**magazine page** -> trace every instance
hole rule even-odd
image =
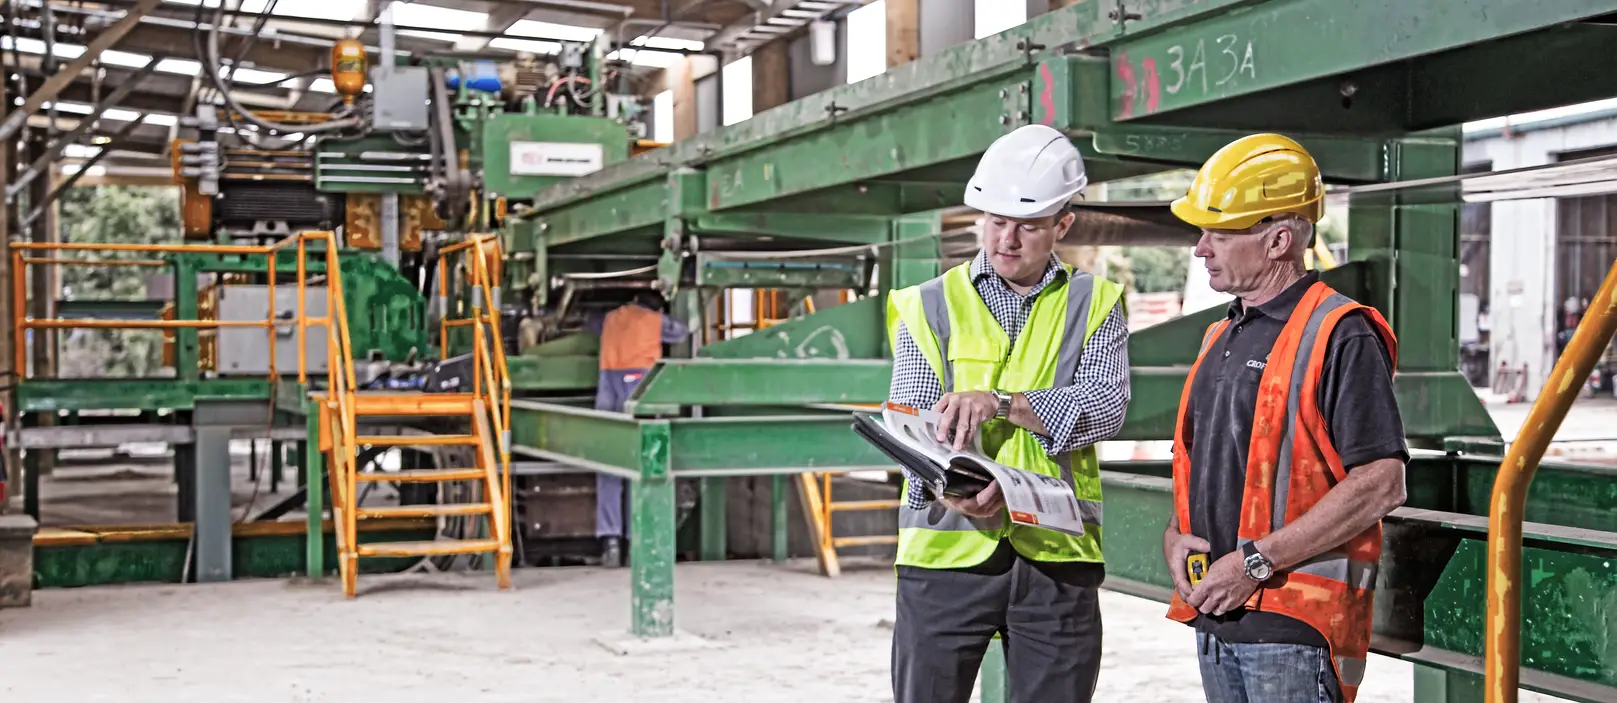
[[[979,460],[983,468],[994,475],[1002,492],[1007,510],[1013,522],[1055,530],[1078,536],[1085,532],[1073,488],[1058,478],[1003,465],[989,460]]]
[[[941,414],[928,410],[914,408],[889,402],[884,404],[882,416],[889,432],[906,445],[946,466],[950,463],[950,459],[958,453],[952,447],[936,440],[938,425],[941,419]],[[979,445],[975,443],[964,454],[970,456],[975,451],[977,459],[987,459],[976,451]]]
[[[1007,466],[994,461],[982,453],[979,434],[965,451],[957,451],[935,439],[942,414],[888,402],[883,405],[883,419],[891,434],[908,446],[946,466],[958,457],[994,476],[998,483],[1012,521],[1026,525],[1037,526],[1077,535],[1085,534],[1076,497],[1072,488],[1061,479]]]

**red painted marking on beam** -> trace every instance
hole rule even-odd
[[[717,209],[719,205],[719,199],[720,197],[717,180],[710,178],[709,190],[710,194],[710,209]]]
[[[1053,92],[1053,86],[1054,78],[1048,62],[1040,65],[1040,79],[1043,83],[1043,88],[1040,94],[1040,106],[1044,111],[1044,115],[1039,121],[1041,125],[1052,126],[1055,120],[1055,108]]]
[[[1145,109],[1147,114],[1155,113],[1158,109],[1161,95],[1159,76],[1156,67],[1156,63],[1154,57],[1148,57],[1142,61],[1142,67],[1145,73],[1146,97]]]
[[[1129,118],[1133,113],[1136,91],[1135,87],[1136,83],[1135,74],[1126,54],[1119,54],[1116,60],[1116,69],[1118,80],[1122,83],[1123,87],[1120,97],[1122,102],[1117,117],[1122,118]]]

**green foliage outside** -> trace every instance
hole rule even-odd
[[[58,213],[60,237],[63,242],[145,244],[178,243],[180,229],[179,190],[171,187],[101,186],[70,189],[61,196]],[[58,350],[59,377],[134,377],[167,375],[162,366],[162,332],[157,330],[76,329],[59,331]],[[59,268],[60,300],[142,300],[172,291],[171,285],[149,294],[147,290],[148,280],[167,281],[173,269],[150,267],[63,266]],[[67,251],[57,256],[66,259],[153,259],[157,255],[125,252]]]

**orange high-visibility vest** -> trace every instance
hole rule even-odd
[[[616,308],[605,316],[602,326],[599,365],[600,370],[642,370],[650,368],[662,357],[662,339],[663,317],[659,312],[631,303]]]
[[[1241,544],[1262,538],[1299,518],[1321,500],[1333,486],[1348,475],[1330,439],[1328,425],[1318,406],[1318,385],[1332,331],[1344,315],[1361,309],[1381,336],[1396,368],[1397,346],[1391,327],[1374,308],[1355,302],[1318,281],[1304,294],[1271,350],[1261,380],[1252,426],[1238,539]],[[1347,702],[1353,702],[1365,671],[1372,625],[1374,588],[1382,544],[1380,522],[1333,549],[1276,574],[1258,588],[1243,608],[1281,614],[1301,620],[1320,632],[1329,645],[1333,666]],[[1187,407],[1195,377],[1205,355],[1228,326],[1228,319],[1210,325],[1183,389],[1174,440],[1173,478],[1175,510],[1182,533],[1190,533],[1189,484],[1191,466],[1187,446]],[[1197,611],[1174,593],[1167,617],[1185,624],[1195,619]]]

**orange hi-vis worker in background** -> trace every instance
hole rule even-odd
[[[1209,703],[1337,703],[1354,701],[1365,672],[1372,626],[1374,588],[1381,546],[1381,519],[1405,501],[1404,467],[1409,457],[1392,383],[1398,346],[1390,326],[1375,309],[1349,299],[1306,270],[1303,259],[1325,210],[1320,170],[1301,144],[1277,134],[1258,134],[1234,141],[1209,158],[1184,196],[1171,205],[1177,217],[1203,230],[1194,252],[1204,260],[1212,288],[1235,296],[1225,317],[1210,326],[1182,391],[1173,449],[1173,507],[1163,538],[1164,556],[1176,588],[1167,617],[1196,628],[1203,689]],[[1195,586],[1187,578],[1187,556],[1205,553],[1211,566]]]
[[[586,321],[586,330],[600,335],[599,374],[595,409],[622,413],[626,401],[651,367],[663,357],[664,345],[680,342],[690,334],[689,328],[680,320],[662,313],[663,301],[659,294],[647,292],[602,316],[593,316]],[[597,479],[596,536],[602,543],[602,563],[609,566],[621,566],[625,531],[623,491],[624,478],[598,472]]]

